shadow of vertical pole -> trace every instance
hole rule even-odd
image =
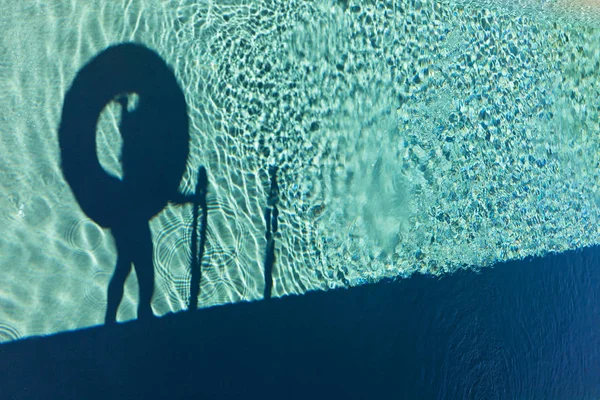
[[[198,307],[198,300],[200,289],[202,261],[206,239],[207,215],[207,206],[206,199],[208,183],[207,174],[206,170],[204,166],[200,166],[198,173],[195,197],[193,219],[192,246],[191,274],[190,289],[190,294],[188,311],[194,312]],[[198,250],[198,210],[199,206],[202,210],[202,216],[200,228],[200,244]]]
[[[264,299],[268,299],[271,298],[273,282],[272,272],[275,259],[275,245],[274,236],[277,232],[278,226],[278,212],[277,205],[279,198],[277,179],[277,166],[270,166],[269,170],[271,181],[267,207],[265,211],[266,233],[265,235],[267,243],[264,272],[265,274],[265,280]]]

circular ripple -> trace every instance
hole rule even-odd
[[[209,224],[207,232],[207,241],[202,264],[208,264],[203,269],[203,279],[201,291],[202,305],[213,302],[217,299],[222,299],[228,302],[233,301],[248,300],[252,298],[259,298],[256,282],[249,276],[261,273],[261,264],[249,259],[249,255],[256,254],[257,240],[250,228],[254,223],[247,215],[240,213],[232,207],[233,200],[216,195],[210,200],[214,207],[209,206]],[[223,289],[215,286],[213,282],[221,282]]]
[[[229,282],[220,278],[213,280],[204,280],[202,281],[199,299],[199,303],[200,307],[208,307],[232,302],[232,298],[231,294],[233,290],[230,286]]]
[[[215,239],[209,233],[207,236],[206,247],[203,259],[202,268],[202,274],[200,286],[199,300],[198,303],[200,307],[205,307],[219,304],[217,300],[218,285],[214,283],[222,281],[221,274],[222,276],[223,266],[218,263],[225,251]]]
[[[23,208],[23,219],[25,223],[29,226],[38,228],[46,225],[50,219],[52,214],[52,210],[50,206],[48,201],[44,198],[39,196],[34,196]]]
[[[155,263],[157,270],[157,285],[159,289],[156,294],[163,296],[164,300],[168,305],[170,311],[178,311],[186,307],[188,302],[191,270],[190,271],[192,256],[191,241],[193,229],[193,216],[192,207],[186,205],[181,207],[169,207],[161,214],[160,219],[157,223],[161,226],[156,235],[154,254]]]
[[[159,273],[161,276],[157,281],[157,285],[160,289],[155,292],[155,296],[161,296],[163,303],[166,303],[167,311],[163,308],[159,308],[159,304],[158,299],[154,300],[157,306],[157,311],[159,314],[163,314],[168,311],[173,312],[184,310],[188,307],[188,303],[190,292],[191,271],[187,268],[182,275],[175,275],[163,276]]]
[[[191,246],[192,220],[187,218],[182,222],[181,220],[176,223],[170,223],[158,233],[155,241],[156,245],[154,251],[154,258],[162,269],[171,270],[178,265],[189,265],[189,260],[191,260]]]
[[[89,284],[86,285],[84,291],[84,300],[91,309],[104,309],[106,306],[106,300],[105,289],[108,285],[110,279],[110,275],[103,271],[96,271],[93,275]]]
[[[202,288],[209,286],[215,286],[212,290],[213,295],[210,301],[214,304],[223,304],[239,302],[241,300],[237,294],[235,288],[229,280],[221,278],[212,282],[208,282],[206,286],[202,284]],[[203,302],[202,304],[204,307],[205,305]]]
[[[4,323],[0,323],[0,343],[13,341],[19,339],[21,336],[17,328],[7,324],[8,323],[2,322]]]
[[[202,276],[200,292],[199,304],[204,307],[212,305],[249,299],[250,291],[255,292],[249,289],[252,285],[247,268],[260,268],[259,265],[250,264],[246,267],[240,253],[235,251],[235,247],[224,247],[221,242],[220,238],[216,237],[213,231],[209,230],[207,233],[207,241],[202,266]]]
[[[35,167],[35,184],[39,184],[45,187],[53,188],[53,190],[63,184],[64,182],[60,168],[57,163],[41,162],[36,160]]]
[[[229,284],[230,288],[232,289],[231,298],[235,301],[245,300],[249,292],[248,287],[249,283],[249,274],[247,268],[254,268],[259,269],[261,265],[252,265],[244,266],[239,258],[241,254],[228,251],[222,254],[223,262],[225,267],[222,276]]]
[[[101,246],[104,238],[104,233],[91,219],[84,217],[70,222],[64,233],[65,240],[71,248],[90,251],[95,251]]]
[[[124,297],[118,309],[117,314],[117,321],[120,323],[131,321],[137,319],[137,306],[133,300]]]
[[[85,271],[91,268],[95,265],[95,260],[90,252],[82,250],[75,250],[70,252],[68,259],[69,261],[69,266],[76,267],[78,271]]]

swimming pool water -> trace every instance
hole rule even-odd
[[[314,2],[296,1],[181,1],[3,3],[0,72],[0,142],[2,146],[0,215],[0,341],[100,324],[106,302],[106,289],[116,261],[115,245],[110,231],[101,229],[81,211],[61,171],[57,130],[64,96],[78,71],[94,56],[112,44],[134,41],[153,49],[171,66],[187,99],[191,142],[187,171],[181,183],[182,193],[193,194],[198,166],[206,165],[209,181],[207,196],[208,223],[199,306],[263,298],[266,218],[270,186],[269,166],[277,166],[279,226],[274,238],[273,296],[280,296],[409,276],[414,273],[443,274],[463,268],[479,269],[504,261],[590,246],[599,243],[599,124],[598,67],[600,34],[593,21],[566,17],[557,10],[533,3],[526,13],[502,3],[410,1]],[[156,272],[153,311],[159,315],[185,309],[189,293],[193,207],[172,205],[151,221]],[[105,170],[119,176],[119,112],[116,104],[107,106],[97,128],[97,154]],[[131,273],[119,311],[119,321],[136,318],[137,278]]]

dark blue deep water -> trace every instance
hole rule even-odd
[[[600,249],[593,248],[544,258],[501,264],[480,272],[464,271],[440,279],[420,276],[397,282],[386,282],[349,289],[225,306],[173,315],[143,323],[139,321],[112,327],[100,327],[43,338],[30,339],[0,346],[0,398],[279,398],[333,398],[506,399],[600,399]]]

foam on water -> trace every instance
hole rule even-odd
[[[0,106],[1,184],[0,213],[0,341],[102,323],[106,290],[116,259],[113,237],[84,216],[61,174],[57,132],[63,97],[80,67],[109,45],[133,40],[156,50],[173,68],[188,101],[192,141],[189,167],[180,190],[192,194],[199,164],[206,165],[209,177],[207,238],[199,305],[204,306],[261,298],[264,286],[263,269],[266,245],[264,212],[269,196],[269,165],[278,165],[279,229],[275,236],[274,296],[359,284],[389,277],[405,277],[415,272],[439,274],[462,268],[481,268],[497,262],[598,244],[599,168],[600,163],[598,69],[600,37],[592,19],[577,18],[558,2],[534,2],[519,16],[509,3],[409,1],[319,2],[288,1],[171,1],[24,4],[5,1],[0,20],[4,33],[0,40]],[[189,294],[192,218],[191,206],[170,206],[152,221],[156,281],[153,307],[156,314],[184,310]],[[118,112],[109,105],[99,121],[97,151],[104,169],[119,176]],[[128,280],[118,319],[135,319],[137,284],[134,273]]]

